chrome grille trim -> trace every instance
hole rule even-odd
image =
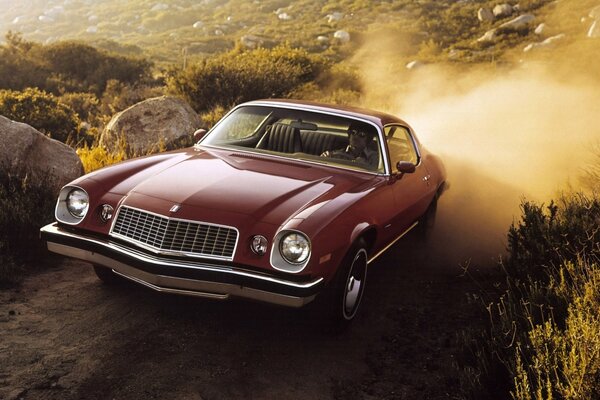
[[[225,260],[233,260],[240,232],[234,227],[169,217],[129,206],[121,206],[117,212],[110,231],[110,235],[121,239],[158,254],[167,255],[181,255],[192,257]]]

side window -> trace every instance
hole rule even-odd
[[[416,165],[418,162],[418,155],[411,135],[407,127],[396,125],[387,125],[384,130],[388,146],[392,170],[399,161],[407,161]]]

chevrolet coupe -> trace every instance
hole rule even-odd
[[[220,299],[237,297],[300,308],[316,299],[326,310],[330,320],[343,327],[355,318],[366,286],[369,265],[409,231],[424,235],[433,223],[438,199],[446,185],[446,174],[442,161],[423,147],[408,124],[397,117],[376,111],[292,100],[260,100],[237,105],[192,147],[133,159],[92,172],[64,186],[59,194],[55,210],[56,222],[41,228],[41,236],[50,251],[89,262],[101,280],[108,284],[124,278],[160,292]]]

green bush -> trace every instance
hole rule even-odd
[[[505,290],[499,297],[488,302],[487,309],[491,323],[488,331],[479,337],[474,348],[477,358],[478,370],[483,373],[479,378],[489,392],[500,391],[499,398],[511,397],[518,400],[565,399],[584,399],[599,398],[600,394],[600,261],[600,228],[600,199],[579,194],[565,196],[545,207],[529,202],[522,203],[522,219],[511,227],[508,238],[509,256],[504,272],[506,281]]]
[[[33,265],[38,262],[45,250],[39,239],[39,229],[44,225],[52,221],[55,202],[55,193],[40,183],[36,184],[29,182],[27,178],[9,174],[5,169],[0,169],[0,285],[10,284],[19,281],[25,269],[24,264]]]
[[[68,106],[60,102],[58,98],[51,94],[41,90],[33,88],[29,88],[22,91],[0,90],[0,114],[12,120],[25,123],[31,126],[55,139],[65,143],[76,143],[79,139],[79,121],[75,112]]]
[[[150,74],[150,63],[144,59],[114,55],[86,44],[65,41],[40,47],[37,56],[47,64],[51,72],[50,89],[61,92],[65,91],[76,92],[93,92],[97,97],[103,93],[109,80],[117,80],[124,83],[132,84],[147,80]]]
[[[266,49],[262,48],[246,51],[239,49],[211,58],[202,61],[183,70],[172,70],[169,75],[168,86],[170,91],[185,98],[198,113],[210,110],[218,106],[224,106],[261,98],[285,97],[294,89],[304,83],[314,80],[324,68],[326,64],[323,58],[309,55],[306,51],[299,49],[293,49],[287,46],[279,46],[272,49]]]
[[[510,228],[508,236],[508,244],[509,256],[507,264],[507,268],[510,275],[519,278],[532,277],[536,279],[542,279],[548,276],[548,268],[556,267],[566,261],[573,261],[582,256],[595,258],[600,256],[600,249],[597,244],[600,243],[600,231],[598,227],[600,215],[600,201],[596,198],[591,198],[582,194],[576,194],[563,197],[556,203],[552,202],[545,210],[542,206],[529,202],[523,202],[522,207],[522,220]]]

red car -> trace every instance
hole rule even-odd
[[[123,277],[158,291],[219,299],[235,296],[299,308],[319,297],[336,323],[342,327],[355,317],[365,288],[368,265],[411,229],[418,228],[425,231],[433,221],[438,198],[444,189],[446,176],[442,161],[422,147],[409,125],[396,117],[375,111],[289,100],[266,100],[244,103],[234,108],[191,148],[134,159],[90,173],[66,185],[60,192],[55,212],[57,222],[43,227],[40,232],[50,251],[91,262],[99,278],[108,283]]]

